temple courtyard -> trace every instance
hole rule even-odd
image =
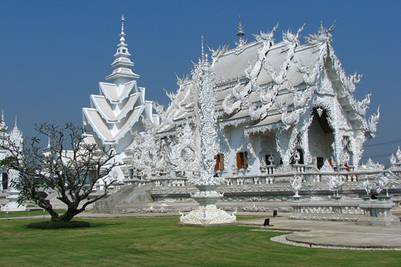
[[[181,226],[177,216],[150,216],[142,217],[107,215],[88,213],[77,219],[91,222],[90,228],[51,230],[27,229],[26,224],[36,221],[43,221],[45,216],[42,212],[24,213],[0,213],[0,266],[7,266],[88,266],[225,266],[398,266],[401,261],[401,251],[393,248],[401,247],[401,227],[360,226],[350,223],[342,223],[289,220],[286,215],[271,218],[272,226],[262,227],[266,214],[248,216],[240,215],[236,225],[205,227]],[[392,247],[392,250],[369,250],[315,247],[318,244],[331,246]],[[294,246],[293,241],[304,243]]]

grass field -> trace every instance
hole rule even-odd
[[[7,212],[0,212],[0,218],[4,218],[19,217],[27,216],[44,215],[48,215],[48,213],[46,211],[42,210],[35,210],[33,211],[25,211]]]
[[[321,249],[311,249],[287,246],[270,241],[271,237],[278,234],[271,232],[256,232],[247,227],[235,226],[225,226],[204,228],[200,227],[178,226],[176,217],[154,218],[87,219],[94,225],[89,228],[54,230],[42,230],[26,229],[25,224],[36,220],[0,220],[0,266],[161,266],[187,266],[191,265],[200,266],[401,266],[401,251],[356,251]]]

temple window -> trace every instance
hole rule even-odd
[[[220,172],[224,170],[224,154],[223,154],[220,153],[215,156],[215,172]]]
[[[248,161],[247,152],[245,151],[239,151],[241,152],[237,152],[236,157],[236,161],[237,169],[247,169],[248,167]]]
[[[302,149],[296,149],[296,150],[292,157],[291,158],[291,164],[304,164],[304,153]]]
[[[265,162],[266,165],[269,166],[274,164],[274,159],[272,155],[268,154],[264,156],[266,157],[264,158]]]
[[[324,158],[322,157],[317,157],[316,159],[316,163],[317,167],[319,170],[323,167],[324,163]]]
[[[130,179],[133,179],[134,175],[134,169],[129,169],[129,175]]]
[[[2,173],[2,189],[4,190],[8,189],[8,174],[6,173]]]

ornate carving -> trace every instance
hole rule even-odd
[[[299,198],[299,191],[302,187],[302,176],[298,175],[297,175],[293,177],[290,182],[291,184],[292,189],[294,193],[294,198]]]
[[[375,137],[376,131],[377,131],[377,127],[380,117],[380,111],[379,106],[376,112],[377,113],[372,114],[369,119],[370,120],[366,121],[366,130],[367,134],[371,136],[371,137]]]
[[[344,183],[342,176],[338,175],[330,175],[328,181],[328,186],[330,191],[334,192],[334,194],[335,196],[339,196],[339,191]]]
[[[174,167],[175,171],[182,172],[189,172],[188,173],[199,171],[199,161],[197,153],[198,149],[194,131],[190,125],[189,120],[187,120],[184,126],[177,131],[177,137],[175,142],[171,146],[171,151],[169,156]]]
[[[257,38],[262,41],[262,45],[258,51],[258,58],[254,65],[247,68],[244,72],[247,79],[247,83],[241,84],[239,80],[236,86],[233,87],[230,94],[225,97],[222,104],[223,109],[226,114],[231,114],[241,109],[244,104],[246,104],[246,98],[251,91],[258,91],[259,87],[257,86],[256,81],[261,71],[262,67],[271,48],[274,44],[274,34],[277,28],[277,24],[269,34],[261,33]],[[258,113],[263,114],[260,112],[256,112]]]

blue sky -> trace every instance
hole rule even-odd
[[[98,92],[97,83],[110,73],[110,65],[118,39],[120,14],[125,14],[127,21],[127,39],[135,65],[135,72],[141,75],[140,85],[147,88],[147,98],[163,103],[168,103],[163,89],[176,90],[176,77],[189,73],[192,61],[197,59],[200,49],[200,36],[204,34],[207,45],[214,48],[226,43],[232,45],[235,40],[235,28],[240,15],[249,39],[253,33],[270,30],[275,23],[279,23],[279,33],[288,29],[295,31],[306,22],[305,35],[316,31],[321,20],[328,26],[335,21],[334,48],[348,74],[356,72],[363,74],[363,78],[356,92],[356,97],[361,98],[370,91],[373,95],[370,113],[380,104],[382,116],[377,137],[369,144],[378,144],[396,140],[401,144],[401,37],[399,28],[401,24],[401,1],[237,1],[35,1],[1,0],[0,5],[0,108],[5,110],[7,123],[11,124],[14,116],[18,114],[18,123],[26,135],[33,135],[33,124],[47,121],[61,124],[69,120],[79,125],[82,119],[81,108],[89,105],[89,94]],[[378,155],[374,159],[388,161],[385,156],[397,148],[397,141],[386,144],[367,147],[366,155]]]

